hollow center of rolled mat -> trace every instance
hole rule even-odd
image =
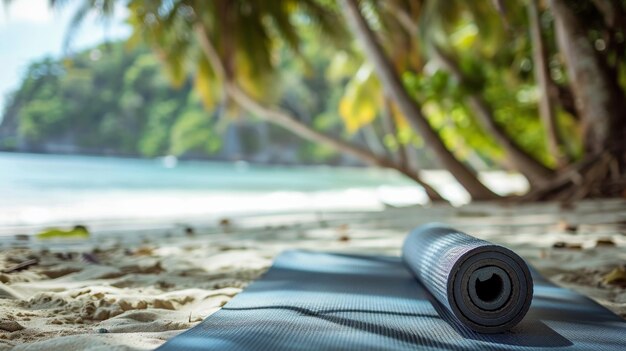
[[[498,267],[494,266],[486,266],[478,269],[471,274],[469,281],[469,291],[472,302],[478,307],[485,310],[494,310],[503,306],[507,301],[511,293],[511,282],[505,271]]]
[[[478,277],[475,282],[475,286],[478,298],[483,301],[487,302],[491,302],[495,300],[502,292],[503,288],[503,282],[501,278],[496,274],[492,274],[489,278],[483,281]]]

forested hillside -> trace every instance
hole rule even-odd
[[[265,163],[312,163],[325,162],[346,164],[355,162],[326,148],[301,140],[287,131],[252,118],[225,100],[212,107],[204,106],[190,78],[174,85],[155,55],[142,46],[131,48],[124,42],[100,45],[60,61],[46,58],[31,64],[26,71],[21,86],[9,97],[0,128],[0,149],[7,151],[100,154],[149,157],[168,155],[196,158],[231,160],[241,159]],[[327,85],[322,74],[321,79],[300,79],[291,83],[292,87],[283,99],[286,106],[305,118],[311,115],[323,115],[327,93]],[[320,128],[341,128],[340,120],[331,116],[322,116],[318,119]],[[308,89],[317,89],[318,98],[312,98]],[[357,141],[363,138],[356,134]]]

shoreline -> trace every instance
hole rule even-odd
[[[268,268],[277,254],[288,249],[300,249],[368,254],[398,255],[404,237],[413,226],[430,221],[441,221],[475,236],[510,247],[527,260],[544,276],[553,282],[588,296],[620,315],[626,318],[626,285],[616,282],[607,282],[607,277],[626,262],[626,200],[580,202],[572,209],[562,209],[555,203],[517,206],[481,203],[456,208],[445,206],[389,208],[379,211],[336,211],[263,214],[175,224],[162,230],[119,227],[115,232],[95,230],[88,240],[41,240],[31,237],[26,240],[0,238],[0,266],[4,268],[34,258],[38,263],[18,272],[0,273],[0,315],[5,316],[0,323],[15,323],[24,328],[13,332],[0,331],[0,350],[61,350],[109,348],[124,350],[151,350],[175,335],[189,328],[216,311]]]
[[[13,157],[0,155],[0,169],[6,170],[0,175],[0,236],[27,226],[97,224],[107,221],[184,221],[201,217],[225,217],[285,211],[308,212],[358,210],[381,210],[385,205],[396,206],[425,205],[429,202],[423,188],[394,171],[371,169],[315,167],[239,167],[235,164],[200,163],[196,164],[182,163],[170,169],[157,162],[117,161],[113,159],[77,157],[42,157],[17,154]],[[448,172],[439,170],[423,171],[422,177],[456,206],[469,202],[469,195]],[[522,193],[528,186],[522,175],[500,171],[489,171],[480,173],[480,178],[494,191],[501,194]]]

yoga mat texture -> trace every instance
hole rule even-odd
[[[624,350],[626,346],[626,321],[589,299],[567,289],[554,286],[531,270],[534,286],[531,306],[524,318],[507,332],[493,334],[478,333],[462,322],[445,303],[446,290],[430,291],[423,283],[444,287],[446,266],[433,267],[432,275],[439,269],[440,277],[426,283],[427,279],[417,279],[401,258],[394,257],[322,253],[302,251],[289,251],[278,256],[269,271],[234,298],[221,309],[193,328],[169,340],[158,350],[440,350]],[[414,274],[426,277],[429,272],[425,271]],[[419,264],[407,262],[409,266]]]
[[[438,224],[429,224],[417,228],[410,233],[404,243],[402,257],[408,268],[430,293],[456,317],[461,323],[475,331],[485,333],[496,333],[508,330],[521,321],[529,309],[533,292],[533,281],[527,265],[519,256],[507,248],[473,237],[454,229]]]

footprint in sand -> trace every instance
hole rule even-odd
[[[174,319],[181,320],[182,314],[178,313],[169,313],[165,311],[154,312],[142,311],[129,311],[99,324],[100,328],[104,327],[111,333],[147,332],[161,332],[167,330],[177,330],[186,329],[192,326],[192,323],[171,320]]]

